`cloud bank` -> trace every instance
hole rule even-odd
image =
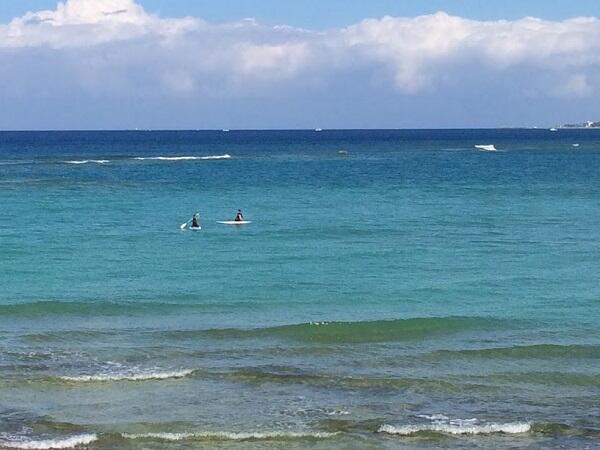
[[[316,101],[323,93],[342,90],[340,82],[353,84],[350,90],[369,89],[387,90],[398,102],[404,98],[464,90],[467,83],[471,89],[510,89],[525,97],[571,100],[594,98],[600,76],[600,21],[596,18],[577,18],[561,21],[547,21],[529,17],[514,21],[477,21],[449,15],[443,12],[425,16],[369,18],[351,26],[323,31],[308,30],[285,26],[269,26],[250,19],[229,23],[209,23],[197,17],[165,18],[147,12],[133,0],[68,0],[59,3],[54,10],[31,12],[0,26],[0,96],[5,98],[54,97],[80,95],[89,97],[116,98],[152,97],[161,98],[193,97],[199,101],[222,98],[257,99],[272,92],[313,92]]]

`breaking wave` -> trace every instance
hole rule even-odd
[[[58,377],[60,380],[70,382],[107,382],[130,381],[140,381],[159,380],[184,378],[193,374],[196,370],[190,369],[186,370],[159,372],[118,373],[115,373],[73,376],[64,376]]]
[[[482,144],[478,145],[473,146],[478,150],[483,151],[498,151],[494,145],[492,144]]]
[[[110,162],[110,160],[70,160],[68,161],[63,161],[67,164],[85,164],[92,163],[101,164],[105,164]]]
[[[20,438],[17,440],[0,440],[0,446],[9,449],[36,450],[44,450],[67,449],[74,448],[81,446],[88,445],[98,440],[97,434],[83,434],[61,439],[35,440]]]
[[[256,440],[278,440],[301,439],[326,439],[337,435],[339,433],[331,432],[293,432],[281,431],[259,432],[235,432],[218,431],[214,432],[171,433],[168,432],[162,433],[122,434],[125,439],[148,439],[168,441],[195,440],[243,441]]]
[[[395,425],[385,424],[380,427],[377,432],[395,435],[408,436],[426,433],[435,433],[455,435],[473,435],[502,433],[507,434],[520,434],[532,431],[532,424],[527,422],[513,422],[507,423],[481,422],[477,419],[460,419],[452,420],[442,415],[435,415],[433,416],[420,416],[424,418],[428,418],[433,422],[424,424]]]
[[[137,157],[133,159],[138,160],[148,160],[171,161],[178,161],[201,160],[209,160],[230,159],[231,157],[228,153],[223,155],[199,156],[168,156],[146,157]]]

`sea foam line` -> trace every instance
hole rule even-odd
[[[62,439],[34,440],[24,440],[18,441],[0,440],[0,447],[4,447],[10,449],[35,450],[55,450],[75,448],[84,445],[88,445],[97,440],[98,438],[96,434],[84,434]]]
[[[257,440],[282,439],[289,438],[304,439],[308,438],[317,439],[325,439],[330,438],[338,434],[337,432],[287,432],[283,431],[261,432],[232,432],[218,431],[216,432],[201,432],[179,433],[170,433],[168,432],[133,434],[122,433],[122,437],[128,439],[153,439],[169,441],[175,441],[199,439],[226,440],[234,441]]]
[[[176,161],[199,160],[211,160],[226,159],[230,159],[231,157],[228,153],[223,155],[199,156],[176,156],[170,157],[166,156],[148,157],[139,157],[133,158],[136,160],[149,160],[172,161]]]
[[[111,374],[82,375],[78,376],[61,376],[59,379],[70,382],[103,382],[126,381],[139,381],[158,380],[183,378],[191,375],[196,371],[192,369],[185,370],[178,371],[156,372],[129,373]]]
[[[378,430],[378,432],[396,435],[408,436],[422,432],[433,432],[456,435],[472,435],[502,433],[509,434],[517,434],[529,432],[532,427],[530,423],[523,422],[503,423],[504,424],[494,423],[478,424],[473,421],[460,421],[436,422],[431,424],[415,425],[394,425],[384,424]]]

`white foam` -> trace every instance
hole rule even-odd
[[[110,160],[71,160],[69,161],[65,161],[66,164],[85,164],[92,163],[101,164],[105,164],[110,162]]]
[[[201,160],[211,160],[226,159],[230,159],[231,157],[228,153],[223,155],[199,156],[177,156],[169,157],[165,156],[149,157],[139,157],[133,158],[136,160],[149,160],[172,161],[178,161]]]
[[[154,439],[170,441],[175,441],[197,439],[230,440],[231,441],[257,440],[265,440],[281,438],[302,438],[325,439],[337,435],[337,433],[323,432],[287,432],[283,431],[261,432],[232,432],[219,431],[215,432],[172,433],[163,433],[121,434],[125,439]]]
[[[429,415],[423,414],[425,415],[417,415],[417,417],[424,418],[433,421],[438,421],[449,420],[449,417],[446,416],[442,414],[437,414]]]
[[[498,151],[494,145],[492,144],[482,144],[480,145],[475,145],[475,148],[482,151]]]
[[[0,440],[0,446],[11,449],[36,450],[40,450],[69,449],[84,445],[88,445],[98,439],[96,434],[84,434],[62,439],[34,440],[21,440],[17,441],[5,440]]]
[[[412,425],[391,425],[385,424],[380,427],[378,432],[403,436],[407,436],[426,431],[456,435],[472,435],[502,433],[509,434],[517,434],[529,432],[532,424],[524,422],[502,423],[481,423],[476,419],[469,419],[467,420],[440,420],[430,424]]]
[[[125,373],[99,374],[94,375],[68,376],[64,376],[58,377],[62,380],[72,382],[101,382],[124,381],[137,381],[158,380],[184,378],[194,373],[194,370],[190,369],[186,370],[177,371],[157,372]]]

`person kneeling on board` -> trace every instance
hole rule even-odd
[[[234,221],[239,222],[244,221],[244,218],[241,209],[238,209],[236,216],[234,220]]]

